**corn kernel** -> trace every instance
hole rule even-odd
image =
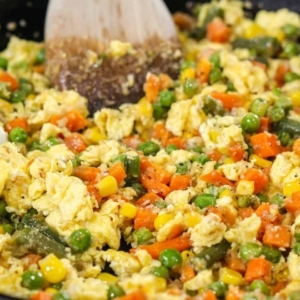
[[[188,51],[185,56],[185,60],[191,61],[195,61],[197,54],[197,50],[192,50],[194,51]]]
[[[250,162],[252,162],[256,165],[263,168],[268,168],[272,166],[272,162],[268,160],[262,158],[255,154],[251,154],[249,158]]]
[[[115,178],[114,177],[109,175],[101,180],[96,186],[100,193],[101,197],[106,197],[108,196],[116,193],[118,189],[118,184]]]
[[[4,234],[5,232],[2,226],[0,226],[0,234]]]
[[[151,103],[144,97],[136,104],[136,107],[138,114],[142,116],[151,117],[153,113],[153,111]]]
[[[100,273],[97,278],[101,280],[102,281],[103,281],[110,285],[110,284],[114,284],[118,282],[119,278],[109,273],[103,272],[104,273]]]
[[[157,216],[154,221],[154,226],[156,230],[158,230],[164,226],[168,221],[169,223],[169,221],[174,219],[174,214],[168,213],[164,214],[162,214]]]
[[[243,33],[243,36],[248,39],[251,39],[257,37],[266,35],[266,33],[264,29],[262,27],[255,23],[253,23],[245,29]]]
[[[184,215],[184,222],[186,227],[189,228],[195,227],[197,224],[201,222],[202,217],[199,213],[195,212],[189,212]]]
[[[212,142],[217,143],[217,139],[219,135],[220,134],[216,131],[212,130],[209,132],[210,138],[212,141]]]
[[[27,100],[31,100],[35,99],[36,95],[34,94],[29,94],[26,98]]]
[[[226,157],[223,161],[224,164],[233,164],[236,162],[232,159],[234,158],[229,157],[227,159]]]
[[[284,40],[285,36],[284,32],[280,29],[276,29],[278,30],[274,30],[271,35],[271,36],[276,38],[281,42]]]
[[[201,117],[202,122],[205,122],[207,118],[207,117],[204,111],[202,110],[200,110],[199,115],[200,119]]]
[[[293,106],[300,106],[300,91],[298,90],[295,91],[290,93],[289,96],[292,102]]]
[[[95,126],[91,128],[88,128],[84,133],[84,137],[90,142],[96,144],[101,140],[102,140],[106,139],[106,135],[100,132],[99,128]]]
[[[194,68],[186,68],[186,69],[182,71],[180,78],[180,80],[182,83],[186,80],[184,79],[194,79],[196,74],[196,72]]]
[[[67,274],[67,270],[62,262],[53,254],[49,254],[43,259],[38,262],[39,266],[40,266],[41,272],[46,280],[50,283],[56,283],[60,282],[65,279],[65,278]]]
[[[50,287],[49,287],[45,289],[45,293],[46,292],[50,294],[55,294],[59,291],[57,289]]]
[[[298,179],[296,180],[288,183],[283,186],[283,194],[287,197],[291,196],[294,192],[296,192],[300,191],[300,179]]]
[[[188,262],[190,258],[194,257],[194,253],[191,251],[186,250],[182,252],[181,255],[182,259],[182,263],[183,265],[187,263]]]
[[[238,285],[242,285],[244,283],[243,276],[239,273],[233,270],[226,268],[221,268],[220,271],[220,280],[226,284]]]
[[[252,195],[254,192],[255,186],[253,181],[244,180],[240,180],[237,185],[236,189],[236,193],[240,195]]]
[[[233,192],[232,191],[228,189],[224,189],[219,195],[219,198],[226,197],[233,197]]]
[[[137,207],[130,203],[125,203],[120,210],[121,215],[123,215],[125,217],[129,219],[133,219],[136,215],[138,210]]]
[[[143,286],[143,290],[147,293],[153,293],[162,292],[166,290],[167,286],[167,284],[166,279],[165,279],[161,277],[157,277],[153,278],[153,281],[148,284]]]
[[[184,43],[186,41],[187,37],[186,35],[179,31],[178,32],[178,38],[181,43]]]

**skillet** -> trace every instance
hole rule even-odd
[[[6,47],[10,36],[15,35],[21,38],[37,41],[42,41],[44,37],[43,32],[44,22],[48,0],[0,0],[0,51]],[[275,10],[282,8],[287,8],[293,11],[300,13],[300,2],[293,0],[251,0],[252,7],[246,10],[250,15],[254,16],[260,9]],[[186,1],[188,0],[165,0],[166,3],[171,12],[181,11],[190,12],[194,3],[199,2],[209,2],[204,0]],[[11,297],[0,294],[0,300],[6,300],[17,299]]]

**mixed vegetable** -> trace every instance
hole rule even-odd
[[[166,74],[148,74],[144,86],[145,95],[134,104],[126,104],[117,109],[105,108],[91,116],[87,109],[87,100],[75,92],[51,89],[44,73],[45,53],[43,45],[12,38],[8,48],[0,54],[0,226],[0,292],[30,300],[107,299],[135,300],[142,299],[258,300],[263,299],[300,299],[300,46],[300,16],[287,10],[275,12],[260,11],[254,20],[244,17],[241,2],[224,0],[196,6],[194,19],[183,14],[177,14],[175,20],[184,55],[178,78],[172,79]]]

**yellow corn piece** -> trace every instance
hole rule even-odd
[[[253,181],[244,180],[240,180],[237,185],[236,189],[236,193],[240,195],[252,195],[254,192],[255,186]]]
[[[273,31],[271,35],[271,36],[276,38],[281,42],[284,40],[285,36],[284,32],[280,29],[277,29]]]
[[[289,94],[289,96],[292,102],[293,106],[300,106],[300,91],[298,90],[294,91]]]
[[[118,184],[115,178],[114,177],[109,175],[101,180],[96,186],[97,190],[98,189],[101,196],[102,197],[106,197],[108,196],[116,193],[118,189]]]
[[[253,23],[245,29],[243,33],[244,38],[250,39],[261,36],[265,36],[266,34],[265,30],[262,27],[255,23]]]
[[[136,108],[139,115],[142,116],[151,117],[153,113],[153,111],[151,103],[144,97],[136,104]]]
[[[181,253],[182,261],[183,266],[190,258],[194,257],[194,253],[191,251],[186,250]]]
[[[168,221],[169,223],[169,221],[174,219],[174,214],[168,213],[164,214],[162,214],[157,216],[154,221],[154,226],[156,230],[158,230],[164,226]]]
[[[226,196],[229,197],[233,197],[234,195],[232,191],[228,189],[224,189],[219,195],[219,198],[226,197]]]
[[[55,294],[59,291],[58,290],[52,287],[49,287],[45,289],[45,293],[46,292],[50,294]]]
[[[187,36],[180,31],[178,31],[178,38],[181,43],[184,43],[186,41],[187,37]]]
[[[34,94],[29,94],[26,98],[27,100],[31,100],[35,99],[36,95]]]
[[[130,203],[125,203],[120,210],[120,214],[125,217],[129,219],[133,219],[136,216],[138,209],[137,207]]]
[[[250,162],[252,162],[256,165],[263,168],[268,168],[272,166],[272,162],[268,160],[261,158],[257,155],[255,154],[251,154],[249,158]]]
[[[217,143],[217,139],[219,135],[220,134],[216,131],[212,130],[209,132],[210,138],[212,141],[212,142]]]
[[[199,115],[203,123],[204,122],[205,122],[207,118],[207,117],[204,111],[202,110],[200,110]]]
[[[96,144],[101,140],[103,140],[107,138],[105,134],[102,134],[97,126],[93,126],[95,127],[89,128],[84,132],[84,137],[90,142]]]
[[[283,187],[283,194],[287,197],[291,196],[294,192],[296,192],[300,191],[300,179],[298,179],[292,182],[286,183]]]
[[[52,283],[56,283],[60,282],[65,279],[65,278],[67,274],[67,270],[63,263],[53,254],[49,254],[43,259],[38,262],[39,265],[42,273],[47,282]]]
[[[243,276],[239,273],[233,270],[226,268],[221,268],[219,272],[220,276],[220,280],[226,284],[238,285],[242,285],[244,283]]]
[[[4,234],[5,232],[2,226],[0,226],[0,234]]]
[[[97,278],[101,280],[102,281],[103,281],[110,285],[110,284],[114,284],[118,282],[119,278],[109,273],[103,272],[104,273],[100,273]]]
[[[223,161],[224,164],[233,164],[236,162],[232,159],[234,158],[229,157],[227,159],[226,157]]]
[[[189,228],[195,227],[201,221],[202,217],[199,213],[195,212],[189,212],[184,215],[184,222],[186,227]]]
[[[166,279],[165,279],[161,277],[155,277],[152,282],[144,286],[144,290],[146,293],[150,293],[161,292],[165,291],[167,287],[167,284]]]
[[[180,80],[183,84],[185,80],[186,79],[194,79],[196,74],[196,70],[193,68],[186,68],[186,69],[182,71],[180,78]]]

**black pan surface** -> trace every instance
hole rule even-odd
[[[43,40],[44,21],[45,17],[48,0],[0,0],[0,50],[5,48],[10,37],[10,36],[15,35],[22,38],[38,41]],[[248,1],[252,3],[252,7],[250,11],[254,16],[259,9],[276,10],[282,8],[286,8],[300,13],[300,1],[296,0],[254,0]],[[188,11],[192,4],[196,2],[209,2],[204,0],[196,0],[192,1],[182,0],[165,0],[165,1],[171,12],[182,11]],[[8,296],[0,295],[0,300],[10,300],[17,299]]]

